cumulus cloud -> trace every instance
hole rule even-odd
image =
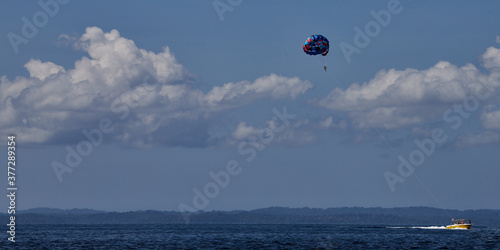
[[[483,59],[485,68],[490,69],[496,69],[496,71],[499,71],[500,63],[500,49],[493,47],[491,47],[487,49],[487,51],[483,54],[482,59]]]
[[[24,65],[31,77],[17,77],[13,80],[8,80],[5,76],[0,78],[0,114],[3,118],[0,122],[0,134],[16,133],[20,141],[28,143],[56,143],[82,139],[82,129],[99,128],[99,122],[105,117],[113,122],[113,139],[127,144],[139,146],[166,145],[203,146],[208,137],[208,121],[214,113],[243,106],[263,98],[277,99],[284,98],[296,98],[312,87],[311,83],[295,77],[290,78],[273,74],[250,81],[231,82],[217,86],[207,92],[197,89],[193,81],[194,75],[178,62],[168,47],[157,53],[138,48],[132,40],[122,37],[116,29],[106,33],[97,27],[89,27],[83,35],[74,43],[89,55],[76,61],[73,68],[67,69],[52,62],[43,62],[37,59],[32,59]],[[69,39],[65,36],[60,38]]]
[[[233,130],[232,136],[237,140],[242,140],[250,136],[257,136],[260,130],[257,128],[249,126],[247,126],[245,122],[240,122],[234,131]]]
[[[300,119],[298,120],[292,121],[286,127],[281,123],[277,124],[277,122],[272,120],[267,121],[265,126],[249,126],[244,122],[239,123],[232,134],[232,138],[228,138],[227,143],[233,145],[246,141],[259,143],[264,140],[266,144],[281,144],[296,145],[296,146],[312,144],[318,140],[317,131],[313,130],[313,126],[308,119]],[[273,129],[278,127],[281,129],[275,130]]]
[[[79,41],[80,37],[79,35],[75,34],[71,35],[65,34],[60,34],[55,44],[59,47],[66,47],[73,46],[73,48],[78,49],[79,47],[79,45],[77,41]]]
[[[485,145],[495,144],[500,143],[500,134],[490,131],[485,131],[484,133],[478,134],[472,134],[462,135],[458,137],[455,143],[456,146],[461,148]]]
[[[481,120],[483,127],[487,128],[488,129],[500,129],[500,109],[494,109],[494,108],[490,106],[491,107],[487,107],[481,116]]]
[[[269,140],[271,144],[284,144],[298,146],[308,145],[315,143],[319,140],[320,132],[328,130],[342,130],[346,129],[346,122],[343,120],[336,121],[331,115],[327,117],[312,119],[308,118],[296,119],[290,120],[289,124],[284,124],[280,121],[273,119],[266,121],[264,126],[251,126],[244,122],[240,122],[233,131],[231,138],[228,138],[227,143],[232,145],[240,143],[244,141],[250,141]]]
[[[362,84],[354,83],[345,90],[337,88],[333,90],[326,96],[316,101],[318,105],[328,109],[347,112],[353,126],[357,128],[375,128],[394,129],[411,127],[426,122],[431,122],[441,119],[445,110],[452,108],[454,104],[462,104],[469,98],[484,99],[485,96],[493,94],[494,90],[500,85],[500,53],[499,49],[491,47],[482,55],[483,66],[490,71],[485,74],[471,64],[459,67],[445,61],[438,62],[436,65],[424,70],[411,69],[399,70],[392,69],[379,71],[371,80]]]
[[[296,77],[294,78],[288,78],[272,74],[269,76],[261,77],[253,82],[245,81],[234,83],[228,83],[221,86],[216,86],[204,96],[204,101],[209,108],[219,108],[226,105],[231,106],[240,103],[247,103],[255,99],[263,97],[268,97],[276,99],[286,97],[295,98],[299,95],[305,93],[308,89],[312,87],[311,83],[303,81]]]
[[[334,118],[331,116],[329,116],[319,121],[319,124],[321,128],[328,129],[332,128],[335,129],[346,129],[347,127],[347,122],[344,120],[340,120],[338,123],[334,122]]]

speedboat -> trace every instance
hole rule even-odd
[[[453,224],[446,226],[446,229],[470,229],[470,228],[472,224],[470,219],[452,219]]]

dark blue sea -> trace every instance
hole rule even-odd
[[[474,227],[470,230],[447,230],[442,227],[387,226],[355,225],[301,224],[297,225],[283,224],[276,225],[256,224],[149,224],[145,225],[20,225],[16,232],[16,243],[8,242],[6,232],[0,248],[30,249],[500,249],[500,228]]]

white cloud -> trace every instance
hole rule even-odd
[[[483,127],[487,128],[488,129],[500,129],[500,109],[495,110],[491,108],[487,107],[489,108],[486,108],[481,116],[481,120]]]
[[[321,128],[328,129],[332,128],[337,129],[345,129],[347,126],[347,122],[344,120],[342,120],[337,123],[335,123],[333,117],[331,116],[329,116],[324,119],[320,121],[319,120],[319,125]]]
[[[51,62],[42,63],[40,60],[31,59],[27,64],[25,64],[26,69],[30,72],[30,77],[35,78],[37,78],[42,81],[46,78],[51,75],[57,74],[60,72],[65,72],[64,68],[55,64]]]
[[[59,47],[66,47],[73,46],[73,48],[78,49],[80,48],[79,43],[76,42],[79,41],[80,37],[80,36],[76,34],[70,35],[66,34],[62,34],[56,39],[58,40],[54,43]]]
[[[196,88],[192,80],[194,75],[187,70],[178,62],[168,47],[157,53],[138,48],[132,40],[121,37],[117,29],[106,33],[96,27],[89,27],[76,43],[88,56],[76,61],[74,68],[66,69],[54,63],[31,59],[25,66],[30,74],[30,78],[18,77],[11,81],[5,77],[0,77],[0,114],[3,118],[0,124],[0,134],[15,133],[20,134],[23,142],[44,143],[54,143],[71,140],[71,136],[77,141],[83,138],[81,134],[82,129],[98,128],[100,119],[107,118],[112,120],[116,129],[113,136],[116,140],[137,146],[168,145],[202,146],[207,138],[207,121],[214,112],[243,106],[263,98],[295,98],[304,93],[313,86],[310,82],[273,74],[261,77],[253,81],[243,81],[216,86],[206,93]],[[70,41],[67,36],[60,36]]]
[[[379,71],[371,80],[360,85],[355,83],[344,90],[337,88],[333,90],[325,97],[317,101],[317,105],[333,110],[345,111],[351,119],[352,126],[359,128],[376,128],[393,129],[409,127],[426,122],[431,122],[441,118],[445,110],[452,108],[454,104],[462,104],[466,98],[476,96],[478,92],[483,93],[485,89],[491,92],[500,85],[500,53],[498,49],[491,47],[482,56],[485,67],[490,70],[489,74],[483,73],[471,64],[459,67],[444,61],[439,62],[434,66],[424,70],[411,69],[399,70],[392,69]]]
[[[500,134],[494,132],[488,131],[486,131],[480,134],[472,134],[462,135],[458,137],[456,142],[455,143],[456,146],[461,148],[468,147],[479,146],[484,145],[488,145],[500,143]]]
[[[275,99],[289,97],[294,99],[299,95],[304,93],[313,85],[307,81],[303,81],[296,77],[294,78],[290,78],[279,76],[275,74],[270,74],[272,75],[262,77],[255,80],[254,82],[244,81],[236,83],[228,83],[221,86],[217,86],[207,93],[204,100],[208,107],[215,107],[223,105],[234,105],[240,103],[247,103],[257,98],[268,97]]]
[[[319,140],[321,131],[332,129],[344,130],[347,126],[346,122],[342,120],[336,122],[333,117],[329,116],[329,117],[317,119],[296,119],[290,120],[290,123],[285,125],[281,121],[271,120],[266,121],[264,126],[249,126],[244,122],[240,122],[233,131],[230,139],[229,137],[226,143],[230,145],[236,145],[244,141],[248,141],[259,140],[260,137],[264,137],[267,139],[272,136],[271,144],[284,144],[298,146],[313,144]],[[272,135],[268,135],[269,130],[273,131]]]
[[[482,59],[483,59],[485,68],[489,69],[496,68],[497,71],[499,71],[500,65],[500,49],[493,47],[491,47],[487,49],[487,51],[483,54]]]
[[[237,140],[242,140],[249,136],[255,136],[259,134],[260,129],[256,128],[255,127],[247,126],[245,122],[240,122],[236,128],[233,133],[233,137]]]

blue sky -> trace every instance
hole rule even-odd
[[[0,135],[16,134],[18,163],[17,175],[19,210],[36,207],[81,208],[121,211],[145,209],[166,210],[217,210],[250,209],[272,206],[309,207],[379,206],[383,207],[424,206],[461,209],[500,208],[498,196],[500,172],[498,167],[500,138],[500,57],[499,4],[493,0],[479,4],[468,1],[320,1],[304,3],[292,1],[105,1],[67,1],[43,0],[38,3],[3,2],[0,15],[0,56],[0,95]],[[330,53],[324,58],[306,55],[300,47],[310,34],[322,34],[330,40]],[[6,171],[1,171],[0,178],[7,180]],[[357,51],[346,56],[347,47]],[[35,31],[23,27],[33,24]],[[322,71],[325,61],[329,71]]]

